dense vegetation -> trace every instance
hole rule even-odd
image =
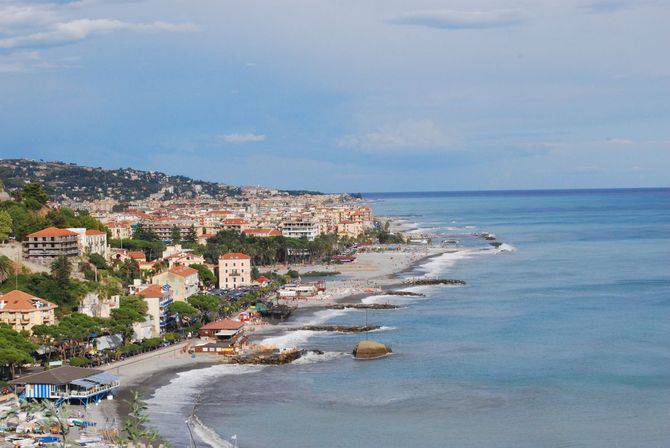
[[[207,262],[216,264],[220,255],[230,252],[242,252],[252,257],[252,264],[261,266],[282,263],[293,262],[298,260],[311,261],[320,260],[335,254],[340,246],[346,244],[335,235],[331,234],[318,236],[313,242],[305,239],[297,239],[280,236],[265,238],[245,235],[233,230],[219,231],[214,237],[208,239],[202,252]]]
[[[14,199],[0,202],[0,242],[11,236],[21,242],[27,234],[52,226],[61,228],[78,227],[106,231],[105,226],[99,221],[91,216],[85,211],[76,212],[66,207],[51,209],[45,207],[49,200],[49,196],[40,184],[29,183],[23,186],[22,190],[15,192]]]
[[[111,198],[120,201],[127,201],[144,199],[163,190],[163,198],[194,196],[198,192],[215,196],[223,195],[234,196],[241,192],[238,188],[215,183],[195,180],[184,176],[171,176],[163,173],[142,171],[128,168],[112,170],[96,167],[85,167],[70,163],[34,161],[22,159],[0,160],[0,175],[9,191],[22,188],[26,180],[43,183],[47,192],[57,199],[68,199],[81,201]]]

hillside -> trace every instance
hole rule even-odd
[[[171,176],[163,173],[144,171],[128,168],[110,170],[98,167],[86,167],[71,163],[38,161],[23,159],[1,159],[0,164],[0,178],[8,191],[22,187],[27,182],[40,182],[55,200],[65,200],[84,201],[108,198],[124,201],[144,199],[152,195],[168,198],[172,196],[187,197],[197,194],[206,194],[212,196],[237,196],[240,192],[239,188],[216,183],[196,180],[183,176]]]

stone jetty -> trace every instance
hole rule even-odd
[[[417,286],[440,285],[444,285],[461,286],[466,284],[466,282],[462,280],[456,279],[408,279],[403,282],[403,284],[411,286]]]
[[[396,309],[401,308],[397,305],[385,304],[366,304],[358,303],[354,304],[350,303],[342,303],[338,304],[333,304],[326,307],[328,309],[342,310],[347,309],[366,309],[381,310]]]
[[[328,325],[327,325],[308,325],[300,327],[290,329],[294,331],[300,330],[315,331],[328,331],[332,332],[353,333],[359,333],[372,331],[380,329],[382,327],[377,325],[357,326]]]

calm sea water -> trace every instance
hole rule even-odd
[[[476,251],[436,258],[415,273],[464,279],[467,287],[424,287],[427,298],[388,298],[408,306],[399,310],[368,313],[368,320],[386,328],[372,337],[391,345],[396,354],[383,360],[357,363],[348,354],[361,335],[297,333],[282,342],[324,349],[327,355],[295,365],[262,368],[218,366],[182,374],[150,401],[153,422],[178,446],[189,445],[183,417],[192,411],[192,394],[201,394],[198,415],[203,425],[195,428],[202,445],[220,446],[235,433],[241,447],[670,447],[670,190],[612,191],[415,194],[370,195],[376,213],[400,216],[419,227],[454,237],[470,248],[486,245],[467,236],[473,232],[491,231],[516,251]],[[363,321],[364,313],[324,311],[302,319],[357,324]]]

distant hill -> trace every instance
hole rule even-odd
[[[237,196],[242,192],[239,188],[222,184],[196,180],[183,176],[172,176],[159,172],[144,171],[128,168],[110,170],[98,167],[86,167],[71,163],[38,161],[23,159],[0,159],[0,177],[7,191],[21,188],[27,182],[40,182],[55,200],[66,200],[85,201],[106,198],[111,198],[121,201],[145,199],[153,195],[163,198],[192,196],[196,194],[207,194],[211,196]]]

